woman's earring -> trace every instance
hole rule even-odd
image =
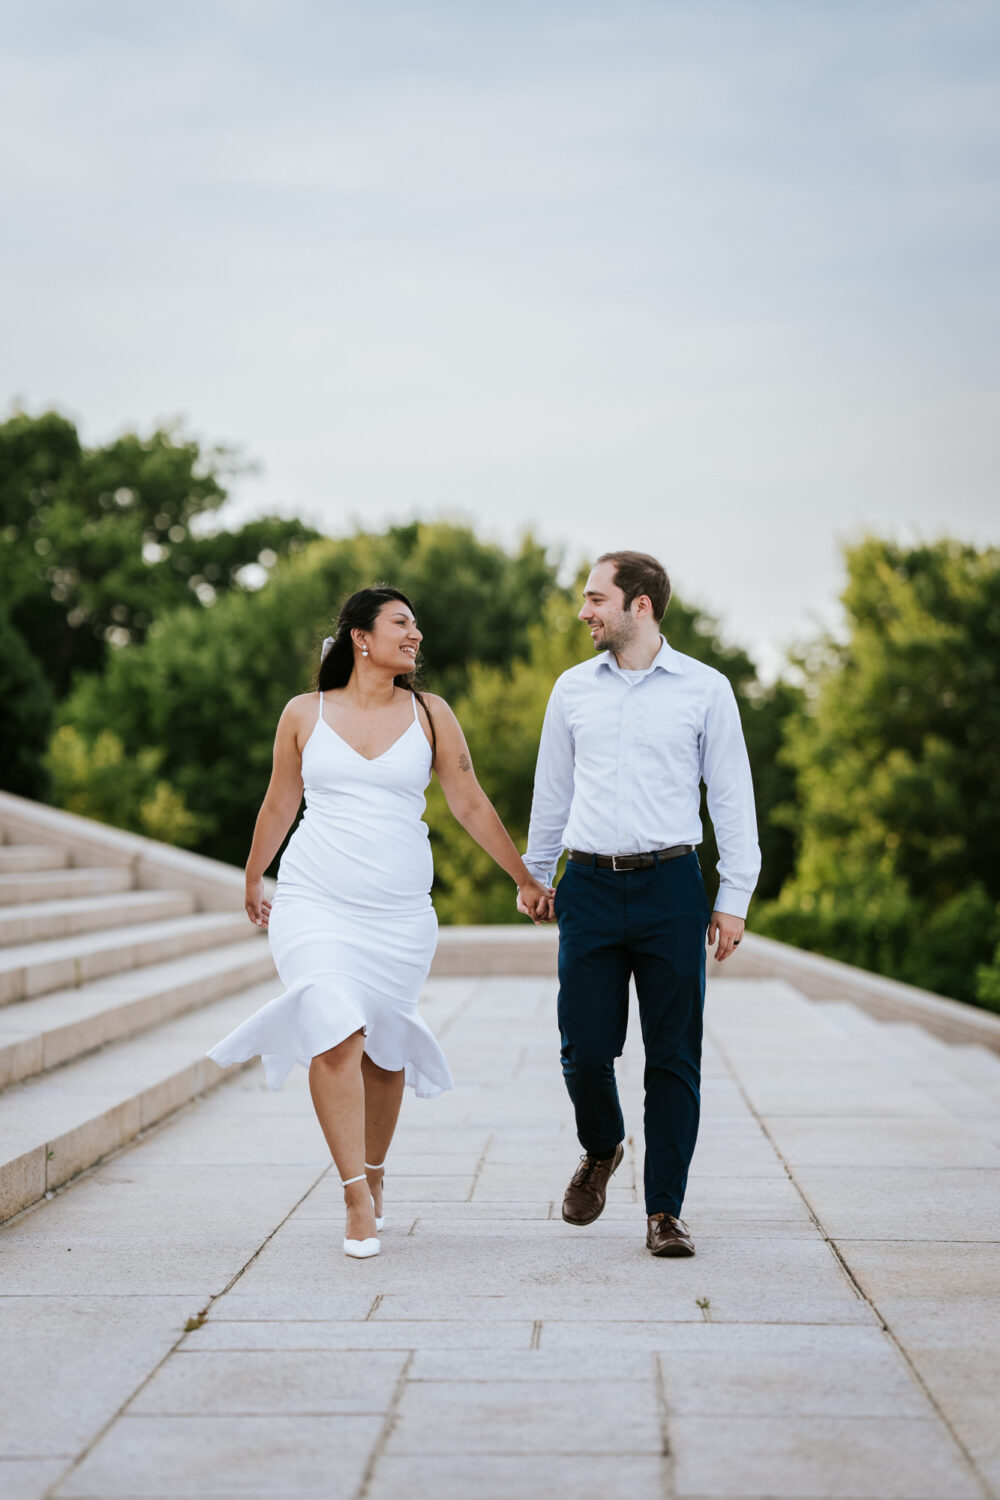
[[[362,649],[362,657],[368,657],[369,653],[366,643]]]

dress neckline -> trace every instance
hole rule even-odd
[[[322,713],[317,720],[317,725],[321,724],[326,727],[330,734],[360,760],[368,764],[373,764],[382,759],[398,746],[411,732],[415,728],[420,728],[418,720],[414,719],[406,729],[382,752],[377,756],[371,757],[365,756],[329,725]]]

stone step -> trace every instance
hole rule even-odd
[[[223,1070],[203,1054],[211,1046],[277,991],[273,980],[167,1022],[131,1039],[110,1044],[95,1054],[6,1090],[0,1098],[0,1222],[34,1203],[175,1110],[210,1089],[236,1069]]]
[[[69,853],[63,846],[51,844],[25,845],[0,843],[0,872],[6,873],[39,871],[66,868],[70,863]]]
[[[267,944],[255,935],[240,942],[231,942],[208,951],[106,977],[82,986],[61,990],[0,1009],[0,1089],[70,1062],[108,1043],[138,1033],[192,1009],[273,978],[274,970]],[[278,993],[278,981],[274,977],[274,993]]]
[[[981,1115],[1000,1114],[1000,1059],[986,1049],[971,1045],[955,1046],[943,1041],[915,1023],[879,1022],[849,1001],[817,1002],[842,1030],[862,1042],[869,1053],[889,1065],[958,1118]]]
[[[81,898],[39,902],[0,909],[0,948],[72,937],[76,935],[157,920],[184,916],[194,912],[194,900],[186,891],[130,891]]]
[[[133,876],[128,867],[100,866],[91,868],[78,868],[0,873],[0,907],[18,905],[35,902],[94,896],[129,890],[133,885]]]
[[[199,913],[186,917],[64,938],[42,943],[20,945],[0,950],[0,1006],[66,987],[79,986],[103,976],[178,957],[210,947],[242,940],[247,936],[247,917],[242,913]]]

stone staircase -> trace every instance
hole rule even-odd
[[[264,935],[251,929],[243,911],[237,872],[0,793],[0,1221],[18,1213],[223,1079],[226,1073],[204,1055],[207,1048],[274,993],[278,986]]]

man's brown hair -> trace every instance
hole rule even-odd
[[[650,555],[634,551],[624,550],[604,553],[597,559],[598,563],[611,562],[615,567],[614,582],[622,591],[624,596],[623,608],[627,611],[635,599],[643,595],[650,599],[653,615],[657,622],[661,620],[666,609],[671,595],[671,586],[667,573],[659,561]]]

